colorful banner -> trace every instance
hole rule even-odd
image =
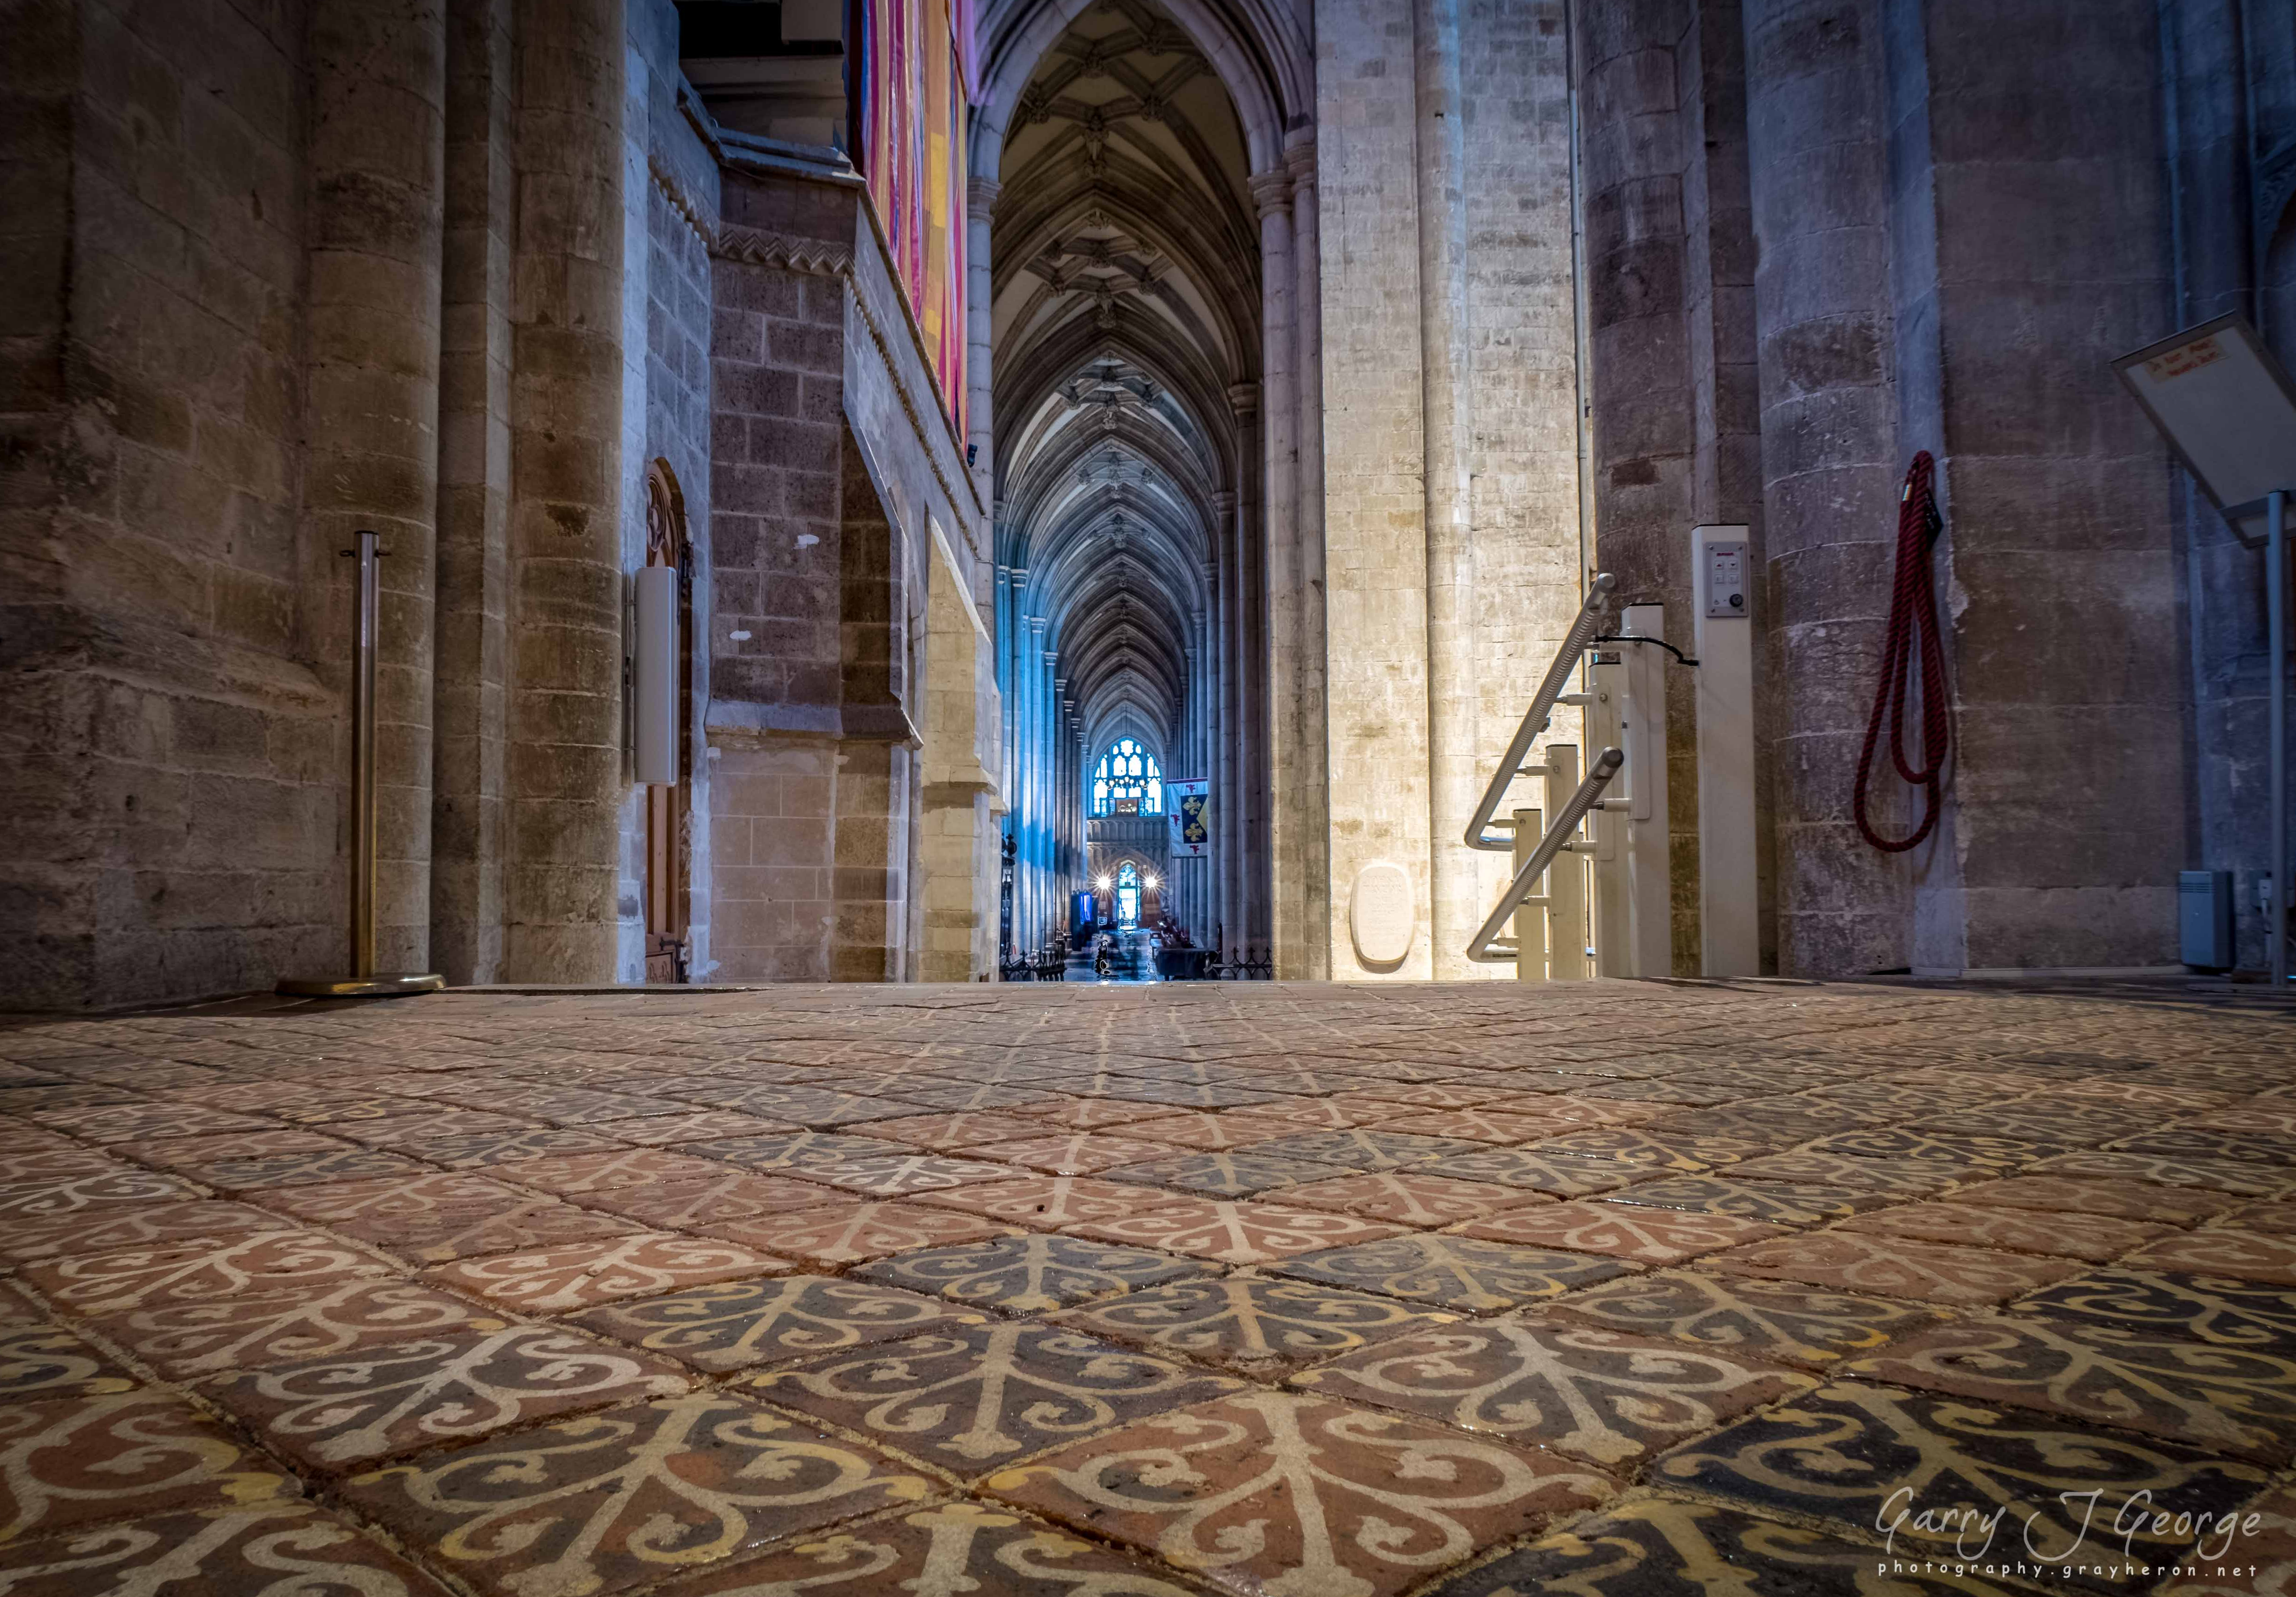
[[[1172,858],[1208,856],[1210,852],[1209,782],[1198,781],[1167,781],[1164,785],[1169,816],[1169,852]]]
[[[900,283],[914,315],[943,401],[961,438],[966,430],[966,127],[972,9],[967,0],[857,0],[849,37],[857,40],[850,94],[860,110],[859,162]]]

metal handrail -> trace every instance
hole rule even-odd
[[[1464,834],[1469,848],[1490,851],[1512,851],[1513,839],[1488,830],[1510,785],[1524,770],[1523,763],[1532,741],[1547,729],[1554,708],[1609,606],[1616,579],[1611,573],[1595,573],[1582,607],[1539,687]]]
[[[1624,762],[1624,752],[1616,747],[1607,747],[1596,759],[1585,780],[1563,807],[1538,846],[1516,875],[1469,946],[1465,957],[1475,962],[1506,962],[1516,958],[1517,941],[1500,938],[1498,932],[1516,910],[1531,898],[1533,888],[1558,855],[1570,846],[1570,839]]]

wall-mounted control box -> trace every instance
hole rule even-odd
[[[1744,541],[1711,541],[1703,545],[1700,576],[1703,585],[1703,614],[1709,618],[1746,618],[1751,614],[1747,586],[1748,546]]]

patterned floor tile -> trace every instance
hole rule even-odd
[[[1638,1183],[1605,1195],[1605,1202],[1729,1216],[1784,1226],[1811,1225],[1888,1205],[1890,1197],[1845,1187],[1761,1180],[1742,1182],[1722,1175],[1679,1175]]]
[[[264,1200],[414,1264],[436,1264],[494,1253],[522,1252],[636,1233],[643,1227],[612,1215],[518,1192],[497,1182],[465,1172],[412,1178],[286,1189],[264,1194]]]
[[[1281,1274],[1478,1314],[1512,1308],[1620,1274],[1628,1267],[1616,1260],[1449,1235],[1417,1234],[1365,1242],[1291,1258],[1275,1266]]]
[[[1046,1230],[1137,1215],[1146,1203],[1163,1203],[1138,1188],[1087,1177],[1045,1175],[967,1185],[952,1191],[921,1194],[919,1202],[969,1211],[1034,1230]]]
[[[423,1174],[428,1167],[414,1159],[397,1153],[352,1147],[340,1151],[272,1155],[267,1157],[224,1160],[188,1167],[184,1173],[198,1182],[228,1193],[249,1193],[290,1186]]]
[[[857,1277],[920,1292],[937,1294],[964,1306],[1020,1314],[1054,1309],[1201,1275],[1217,1267],[1203,1261],[1070,1237],[1029,1233],[985,1242],[902,1253],[855,1272]]]
[[[925,1296],[857,1281],[800,1274],[701,1287],[644,1301],[607,1306],[585,1314],[577,1323],[594,1331],[707,1372],[719,1372],[911,1337],[922,1331],[980,1323],[985,1317]]]
[[[1298,1125],[1279,1118],[1258,1118],[1243,1113],[1225,1114],[1209,1111],[1174,1113],[1146,1111],[1152,1118],[1144,1118],[1141,1105],[1128,1103],[1121,1106],[1131,1111],[1120,1120],[1128,1134],[1167,1144],[1213,1151],[1245,1148],[1299,1134]]]
[[[720,1110],[701,1110],[644,1118],[601,1120],[592,1127],[599,1135],[644,1147],[674,1146],[688,1142],[788,1133],[800,1128],[791,1123]]]
[[[2225,1225],[2165,1237],[2126,1255],[2120,1262],[2127,1268],[2231,1277],[2296,1288],[2296,1238],[2242,1230]]]
[[[165,1394],[132,1391],[0,1405],[0,1544],[100,1521],[127,1519],[174,1510],[250,1504],[292,1494],[293,1483],[181,1400]]]
[[[2079,1262],[1834,1231],[1775,1239],[1709,1256],[1702,1263],[1709,1269],[1802,1282],[1830,1290],[1909,1298],[1966,1306],[1996,1306],[2081,1271]]]
[[[219,1509],[131,1520],[0,1550],[0,1589],[16,1597],[71,1597],[100,1591],[120,1593],[357,1593],[359,1597],[448,1597],[447,1587],[344,1522],[310,1505],[283,1501],[246,1509]]]
[[[932,1192],[947,1191],[971,1183],[1012,1178],[1013,1167],[980,1159],[955,1159],[910,1151],[805,1166],[807,1177],[845,1191],[882,1198],[906,1197]]]
[[[717,1174],[705,1179],[614,1188],[581,1196],[584,1208],[601,1210],[659,1229],[691,1228],[833,1205],[845,1195],[825,1185],[785,1175],[757,1175],[718,1166]]]
[[[1737,1216],[1632,1206],[1597,1200],[1522,1208],[1488,1219],[1456,1226],[1451,1234],[1488,1241],[1606,1255],[1645,1265],[1669,1265],[1739,1244],[1781,1235],[1779,1227]]]
[[[106,1208],[93,1214],[0,1226],[0,1257],[20,1265],[140,1248],[218,1246],[251,1232],[277,1229],[279,1216],[241,1204],[215,1200]]]
[[[1578,1597],[1939,1597],[1948,1593],[1995,1597],[2007,1587],[1941,1570],[1882,1575],[1885,1562],[1874,1548],[1710,1504],[1664,1497],[1639,1497],[1621,1503],[1431,1588],[1426,1597],[1525,1597],[1533,1593],[1568,1593]]]
[[[2002,1167],[1936,1159],[1901,1162],[1804,1150],[1767,1155],[1728,1167],[1731,1180],[1786,1183],[1838,1188],[1906,1199],[1941,1195],[1976,1183],[1995,1183],[2004,1175]]]
[[[713,1393],[700,1393],[576,1418],[352,1478],[343,1487],[347,1500],[400,1534],[430,1548],[440,1567],[485,1593],[519,1597],[614,1591],[662,1579],[834,1521],[931,1495],[933,1484],[864,1448],[824,1437],[745,1401]]]
[[[716,1223],[702,1227],[706,1233],[814,1265],[832,1267],[863,1263],[912,1249],[979,1241],[1004,1233],[1013,1228],[993,1219],[924,1203],[848,1198],[832,1192],[823,1204],[793,1213]]]
[[[1297,1131],[1340,1130],[1381,1125],[1395,1116],[1410,1112],[1409,1106],[1392,1103],[1343,1103],[1336,1098],[1302,1097],[1279,1100],[1250,1107],[1245,1113],[1254,1119],[1279,1120]]]
[[[478,1169],[524,1160],[619,1150],[623,1144],[609,1137],[581,1129],[546,1126],[516,1133],[475,1132],[446,1135],[406,1145],[406,1151],[430,1162],[459,1169]]]
[[[504,1323],[463,1300],[413,1282],[356,1280],[318,1290],[243,1296],[209,1302],[170,1305],[103,1317],[93,1323],[96,1331],[173,1377],[184,1378],[354,1350],[402,1339],[471,1327],[495,1330]]]
[[[2058,1175],[2020,1175],[1970,1186],[1945,1196],[1948,1203],[2104,1216],[2171,1225],[2187,1225],[2236,1207],[2240,1200],[2226,1195],[2188,1187],[2173,1187],[2117,1180],[2086,1179]]]
[[[1817,1384],[1813,1377],[1587,1325],[1551,1324],[1511,1316],[1427,1331],[1328,1363],[1292,1378],[1321,1395],[1390,1408],[1541,1445],[1610,1467],[1624,1464],[1714,1429],[1742,1413]]]
[[[1380,1118],[1409,1114],[1419,1110],[1432,1110],[1476,1107],[1511,1100],[1519,1104],[1528,1102],[1531,1096],[1499,1084],[1432,1084],[1416,1085],[1374,1085],[1338,1095],[1330,1102],[1350,1110],[1359,1109]]]
[[[1254,1390],[1160,1415],[1039,1462],[988,1477],[987,1491],[1246,1592],[1388,1597],[1469,1556],[1478,1546],[1522,1533],[1609,1495],[1607,1480],[1582,1470],[1448,1429],[1308,1396]]]
[[[1201,1085],[1181,1082],[1159,1082],[1135,1080],[1111,1084],[1107,1091],[1097,1095],[1138,1103],[1203,1110],[1231,1110],[1263,1103],[1286,1095],[1280,1092],[1270,1092],[1225,1085]]]
[[[2031,1167],[2030,1174],[2092,1178],[2118,1183],[2148,1183],[2174,1187],[2196,1188],[2241,1198],[2275,1198],[2296,1191],[2296,1168],[2136,1151],[2084,1151],[2039,1161]]]
[[[333,1134],[365,1146],[419,1154],[423,1144],[434,1144],[450,1137],[499,1137],[542,1128],[534,1122],[484,1110],[453,1108],[404,1100],[400,1107],[406,1111],[386,1118],[365,1118],[325,1124]]]
[[[1332,1289],[1317,1283],[1247,1274],[1177,1282],[1068,1311],[1054,1319],[1091,1332],[1265,1379],[1300,1366],[1454,1320],[1455,1316],[1410,1307],[1391,1298]]]
[[[1086,1133],[1064,1133],[1036,1135],[960,1148],[955,1151],[967,1159],[988,1159],[1055,1175],[1090,1175],[1125,1166],[1167,1158],[1173,1152],[1168,1146],[1137,1137]]]
[[[2277,1287],[2226,1277],[2112,1267],[2056,1283],[2012,1304],[2013,1310],[2177,1335],[2228,1347],[2288,1351],[2296,1348],[2296,1297]]]
[[[1697,1172],[1773,1151],[1768,1145],[1738,1138],[1703,1137],[1673,1134],[1653,1127],[1595,1127],[1550,1137],[1532,1144],[1525,1151],[1541,1157],[1615,1162],[1656,1171]]]
[[[2086,1541],[2099,1562],[2069,1562],[2062,1577],[2071,1585],[2108,1592],[2143,1592],[2155,1577],[2115,1560],[2123,1544],[2119,1532],[2106,1541],[2087,1521],[2108,1503],[2119,1512],[2134,1493],[2144,1492],[2139,1511],[2218,1516],[2235,1509],[2268,1479],[2263,1470],[2173,1444],[2146,1440],[2059,1418],[1861,1384],[1821,1388],[1666,1455],[1652,1467],[1650,1478],[1765,1511],[1807,1517],[1869,1536],[1893,1518],[1892,1493],[1907,1511],[1970,1509],[2025,1523],[2024,1540],[2038,1556],[2060,1557]],[[2193,1549],[2194,1536],[2156,1535],[2152,1518],[2139,1518],[2125,1545],[2135,1565],[2169,1561]],[[1897,1546],[1911,1556],[1955,1557],[1953,1531],[1928,1536],[1910,1516],[1898,1527]]]
[[[717,1161],[657,1147],[636,1147],[536,1159],[501,1162],[489,1167],[489,1174],[497,1179],[565,1196],[601,1193],[621,1188],[712,1179],[725,1173],[725,1167]]]
[[[2200,1567],[2166,1585],[2161,1590],[2174,1597],[2288,1597],[2296,1591],[2296,1488],[2284,1486],[2253,1502],[2243,1513],[2239,1538],[2226,1558],[2194,1560]]]
[[[1481,1108],[1434,1110],[1382,1122],[1382,1129],[1390,1133],[1423,1135],[1472,1143],[1508,1145],[1529,1143],[1569,1129],[1569,1123],[1563,1118],[1530,1112],[1516,1112],[1494,1104]]]
[[[110,1153],[71,1142],[61,1137],[46,1137],[21,1121],[11,1121],[5,1126],[6,1149],[0,1149],[0,1187],[12,1187],[121,1172],[134,1167]]]
[[[250,1426],[266,1445],[302,1467],[332,1471],[571,1412],[682,1393],[690,1383],[676,1364],[550,1326],[518,1326],[491,1332],[472,1331],[400,1341],[358,1353],[238,1372],[207,1384],[207,1394]]]
[[[1328,1208],[1407,1226],[1437,1227],[1549,1201],[1548,1195],[1533,1191],[1425,1175],[1410,1168],[1349,1175],[1288,1188],[1283,1196],[1285,1203],[1316,1208]]]
[[[1323,1165],[1362,1171],[1393,1169],[1419,1165],[1447,1155],[1475,1152],[1480,1144],[1465,1138],[1359,1127],[1296,1134],[1252,1147],[1253,1153],[1312,1161]]]
[[[914,1112],[911,1105],[926,1105],[950,1110],[978,1111],[1038,1106],[1054,1102],[1056,1095],[1046,1088],[1023,1085],[945,1081],[935,1083],[902,1083],[896,1091],[902,1103],[895,1110],[902,1115]]]
[[[348,1151],[357,1146],[342,1138],[311,1130],[261,1123],[263,1129],[158,1139],[115,1144],[111,1151],[156,1169],[186,1174],[220,1162]]]
[[[1663,1336],[1708,1347],[1729,1349],[1796,1364],[1824,1366],[1880,1348],[1891,1339],[1935,1322],[1937,1314],[1915,1306],[1761,1281],[1676,1271],[1607,1283],[1554,1304],[1552,1311],[1632,1332]]]
[[[1968,1318],[1928,1328],[1874,1355],[1844,1365],[1845,1372],[1896,1384],[2076,1417],[2282,1464],[2296,1454],[2296,1349],[2272,1351],[2225,1348],[2165,1333],[2035,1314]]]
[[[1336,1173],[1336,1167],[1301,1158],[1287,1158],[1253,1148],[1234,1151],[1208,1151],[1176,1155],[1106,1170],[1102,1178],[1111,1182],[1169,1189],[1218,1198],[1248,1197],[1274,1189],[1324,1179]]]
[[[1601,1194],[1660,1174],[1649,1168],[1591,1159],[1558,1158],[1516,1149],[1486,1148],[1474,1151],[1440,1156],[1414,1167],[1418,1174],[1517,1187],[1566,1198]]]
[[[2169,1234],[2172,1228],[2107,1216],[1981,1207],[1973,1200],[1985,1190],[1978,1187],[1968,1202],[1927,1203],[1894,1207],[1844,1221],[1838,1229],[1844,1232],[1908,1238],[1921,1241],[2099,1262],[2109,1261],[2152,1240]]]
[[[2112,1150],[2161,1158],[2204,1161],[2228,1160],[2276,1167],[2283,1181],[2296,1166],[2296,1134],[2262,1129],[2251,1125],[2235,1129],[2182,1126],[2152,1130],[2115,1142]]]
[[[747,1169],[767,1171],[817,1166],[863,1158],[906,1155],[914,1151],[904,1143],[874,1137],[816,1131],[802,1131],[777,1135],[726,1139],[683,1145],[679,1151]]]
[[[1036,1113],[1034,1105],[1017,1110],[946,1112],[906,1116],[870,1123],[867,1134],[919,1147],[955,1151],[1004,1141],[1044,1136],[1054,1130],[1080,1131],[1084,1128],[1055,1124]]]
[[[1268,1263],[1297,1254],[1395,1233],[1398,1228],[1340,1214],[1249,1200],[1184,1200],[1116,1219],[1066,1227],[1070,1234],[1242,1265]]]
[[[2296,1234],[2296,1201],[2282,1201],[2251,1205],[2223,1215],[2220,1223],[2231,1228],[2278,1235]]]
[[[1237,1383],[1099,1340],[1067,1326],[1014,1322],[945,1330],[780,1367],[751,1378],[749,1388],[779,1406],[814,1415],[887,1447],[967,1477],[1102,1430],[1236,1389]]]
[[[802,1593],[807,1597],[877,1597],[881,1593],[979,1593],[980,1597],[1193,1597],[1197,1590],[1134,1560],[1010,1511],[961,1500],[873,1520],[662,1586],[659,1597],[775,1597]]]
[[[84,1316],[117,1313],[139,1307],[210,1300],[245,1292],[279,1291],[288,1285],[312,1288],[398,1274],[395,1265],[318,1232],[276,1225],[271,1230],[244,1233],[215,1244],[135,1249],[77,1257],[30,1266],[26,1279],[72,1314]]]
[[[70,1331],[52,1324],[0,1326],[0,1404],[127,1392],[140,1383],[101,1349]]]
[[[1130,1134],[1134,1128],[1146,1123],[1140,1107],[1136,1103],[1097,1098],[1060,1099],[1055,1105],[1026,1105],[1026,1116],[1048,1126],[1079,1131],[1120,1128]],[[1186,1111],[1156,1110],[1152,1117],[1160,1123],[1212,1118]],[[1282,1134],[1281,1131],[1271,1131],[1270,1134]]]
[[[520,1313],[545,1314],[572,1312],[617,1298],[656,1295],[685,1286],[787,1271],[788,1263],[738,1244],[664,1233],[640,1233],[534,1251],[469,1258],[427,1271],[428,1279],[477,1295]]]

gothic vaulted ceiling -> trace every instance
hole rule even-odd
[[[1210,602],[1217,504],[1236,490],[1239,452],[1232,387],[1257,380],[1259,339],[1258,242],[1243,134],[1227,91],[1189,36],[1148,0],[1101,0],[1081,11],[1040,59],[1013,109],[1004,134],[992,236],[996,435],[1009,563],[1029,570],[1029,603],[1050,621],[1049,637],[1095,749],[1128,732],[1168,758],[1187,683],[1188,651]]]

